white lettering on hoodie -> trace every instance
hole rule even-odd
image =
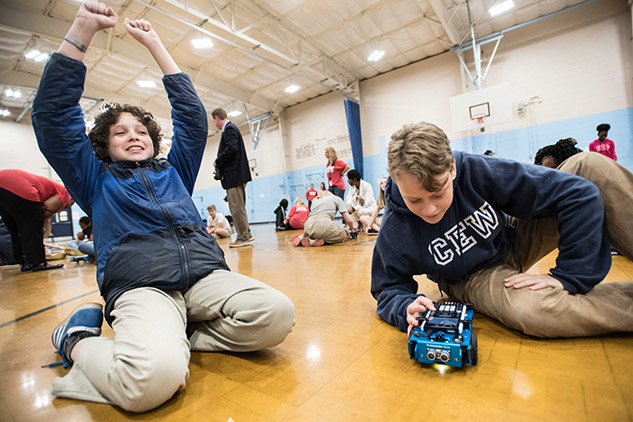
[[[473,234],[481,238],[486,239],[490,236],[499,225],[499,220],[497,215],[493,208],[488,203],[484,201],[483,205],[468,216],[445,232],[444,235],[436,238],[431,241],[428,248],[436,263],[443,266],[452,262],[456,254],[460,256],[478,243]]]

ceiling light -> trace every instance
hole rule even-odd
[[[226,114],[230,117],[234,117],[238,116],[242,114],[242,112],[237,110],[234,110]]]
[[[385,54],[385,51],[383,50],[375,50],[368,56],[368,60],[371,61],[376,62],[380,60]]]
[[[11,113],[8,109],[2,109],[1,111],[0,109],[0,114],[4,117],[6,117],[12,114]]]
[[[144,88],[154,88],[157,86],[155,82],[150,80],[145,80],[141,81],[137,81],[138,86]]]
[[[10,88],[9,88],[5,90],[5,96],[11,98],[19,98],[23,95],[22,94],[20,90],[15,90],[15,91]]]
[[[46,53],[41,53],[32,59],[35,60],[33,61],[40,62],[45,60],[50,56]]]
[[[515,6],[513,0],[507,0],[494,6],[489,9],[489,14],[494,17],[506,11],[511,9]]]
[[[28,59],[33,59],[41,54],[40,50],[34,49],[26,53],[25,56]]]
[[[291,94],[297,92],[300,88],[299,86],[293,83],[294,84],[289,85],[285,90],[286,93]]]
[[[208,48],[213,47],[213,43],[211,39],[209,38],[199,38],[201,39],[197,39],[191,40],[192,45],[197,49]]]

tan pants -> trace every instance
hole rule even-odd
[[[336,225],[331,217],[327,214],[318,214],[316,215],[311,215],[306,222],[304,226],[304,236],[315,240],[320,239],[324,240],[325,243],[331,244],[343,242],[347,239],[347,233],[344,228]]]
[[[190,350],[247,352],[275,346],[283,341],[295,324],[294,305],[283,293],[254,279],[230,271],[217,270],[198,282],[184,294],[177,291],[165,292],[152,288],[139,288],[127,292],[117,299],[112,314],[115,318],[112,326],[115,333],[114,338],[98,337],[88,338],[78,343],[75,363],[68,376],[56,380],[52,390],[55,396],[116,404],[126,410],[134,412],[143,412],[159,406],[184,387],[189,376]]]
[[[504,279],[512,275],[526,271],[539,260],[557,247],[558,239],[556,220],[549,218],[517,221],[515,242],[504,264],[476,272],[458,283],[440,283],[440,288],[459,301],[473,303],[476,311],[495,319],[509,327],[537,337],[567,337],[588,336],[614,332],[633,332],[633,282],[606,283],[595,286],[593,290],[586,294],[569,295],[563,288],[548,288],[536,291],[504,287]],[[629,259],[633,259],[633,175],[614,161],[599,154],[591,152],[578,154],[568,159],[559,166],[560,170],[581,176],[591,181],[599,187],[605,204],[605,218],[613,246]]]
[[[218,229],[212,234],[218,238],[227,238],[231,236],[231,230],[230,228],[227,228],[223,229]]]
[[[238,186],[226,190],[229,207],[233,220],[233,224],[237,233],[237,241],[247,241],[251,236],[245,204],[246,197],[245,190],[245,184]]]

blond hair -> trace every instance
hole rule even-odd
[[[381,187],[380,189],[380,185],[383,179],[385,180],[387,179],[386,177],[378,180],[379,186],[379,197],[377,203],[378,208],[380,209],[384,209],[386,206],[384,190]]]
[[[320,190],[317,195],[317,199],[318,199],[322,198],[326,196],[330,196],[333,195],[330,191],[326,190]]]
[[[446,134],[438,126],[425,122],[405,125],[394,133],[388,146],[388,171],[392,179],[396,179],[403,173],[409,173],[418,179],[422,188],[430,192],[436,192],[444,188],[448,176],[444,177],[452,168],[454,160]]]
[[[327,147],[326,146],[325,151],[328,152],[328,165],[330,164],[334,164],[337,159],[337,155],[336,150],[332,147]]]
[[[215,210],[216,210],[216,206],[212,204],[208,206],[207,209],[208,211]]]
[[[295,200],[294,204],[297,205],[304,205],[304,201],[301,199],[303,198],[297,197]]]

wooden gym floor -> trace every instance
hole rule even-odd
[[[54,378],[67,372],[62,368],[39,368],[57,359],[50,341],[51,331],[78,303],[100,300],[95,280],[95,265],[67,262],[63,270],[21,274],[18,269],[0,269],[0,421],[112,421],[131,420],[251,422],[262,421],[410,421],[422,420],[471,421],[624,421],[633,419],[633,335],[623,334],[578,339],[542,340],[526,337],[476,313],[474,324],[479,344],[479,365],[462,370],[424,366],[408,358],[406,335],[378,319],[374,301],[369,292],[371,256],[375,239],[364,235],[340,245],[311,248],[293,248],[289,241],[301,232],[274,232],[271,224],[252,226],[256,239],[253,247],[228,249],[228,238],[220,241],[231,269],[263,281],[285,292],[295,302],[297,322],[292,334],[276,348],[248,354],[192,353],[190,365],[191,377],[185,390],[154,411],[137,416],[107,405],[52,398],[50,390]],[[633,280],[633,262],[616,255],[608,282]],[[421,289],[434,299],[440,298],[436,286],[423,280]],[[553,265],[554,255],[548,256],[530,271],[545,271]],[[104,336],[112,335],[111,329],[104,324]]]

